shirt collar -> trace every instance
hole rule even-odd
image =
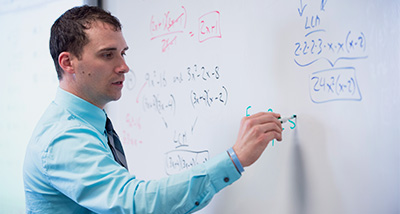
[[[105,128],[106,118],[107,117],[105,111],[83,99],[76,96],[58,87],[57,94],[54,102],[62,106],[66,109],[71,113],[79,117],[96,128],[100,133],[104,132]]]

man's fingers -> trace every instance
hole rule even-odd
[[[248,116],[248,118],[266,119],[268,119],[269,116],[271,116],[275,118],[279,118],[280,116],[280,114],[272,112],[259,112],[253,115]]]
[[[257,128],[259,131],[266,134],[270,132],[275,132],[274,136],[277,136],[272,139],[276,139],[281,138],[282,127],[281,126],[280,122],[276,123],[277,122],[269,122],[271,123],[267,123],[259,125]]]
[[[279,141],[283,140],[282,139],[282,137],[281,132],[271,131],[272,132],[268,132],[264,134],[264,140],[268,143],[273,140],[275,139]]]
[[[279,116],[281,115],[276,113],[270,112],[259,112],[259,113],[246,117],[244,117],[242,121],[243,125],[247,127],[251,127],[259,124],[263,124],[272,122],[276,122],[278,125],[279,121],[277,118],[281,117]]]
[[[254,163],[259,157],[265,149],[270,141],[274,139],[281,140],[282,127],[281,123],[278,119],[280,116],[280,114],[269,112],[261,112],[247,117],[243,117],[240,128],[238,138],[234,146],[234,149],[239,159],[243,166],[248,166]]]

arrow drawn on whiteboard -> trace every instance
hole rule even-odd
[[[147,80],[141,88],[138,94],[136,99],[136,103],[139,103],[139,98],[142,91],[146,85],[147,84]]]
[[[303,5],[302,0],[300,0],[300,8],[298,8],[299,15],[302,16],[304,12],[305,8],[307,5],[306,3],[303,7]]]
[[[168,128],[168,125],[163,116],[162,119],[166,128]]]
[[[321,3],[321,11],[325,11],[325,6],[328,0],[322,0]]]
[[[192,124],[191,131],[193,135],[194,128],[197,122],[198,117],[196,117],[196,118],[193,125]]]

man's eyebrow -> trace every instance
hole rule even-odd
[[[115,51],[118,49],[114,47],[110,47],[108,48],[103,48],[99,50],[99,52],[110,51]]]
[[[118,49],[114,47],[110,47],[108,48],[104,48],[99,50],[99,52],[110,51],[115,51]],[[130,48],[128,47],[126,47],[122,50],[125,51],[126,51]]]

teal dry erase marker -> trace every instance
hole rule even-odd
[[[293,119],[297,118],[297,115],[291,115],[293,116],[283,118],[279,118],[279,120],[282,122],[280,123],[284,123],[291,119]]]

